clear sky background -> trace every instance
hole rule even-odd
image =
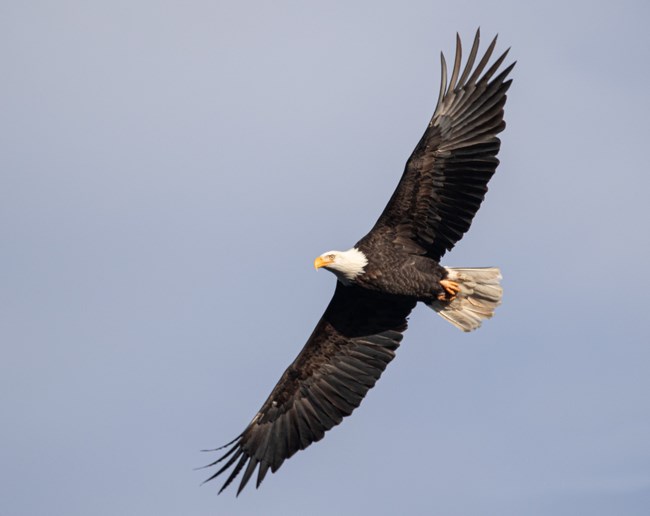
[[[437,514],[444,515],[647,515],[650,504],[650,233],[648,229],[650,3],[642,1],[613,2],[425,1],[411,2],[115,1],[1,2],[0,21],[0,516]],[[199,485],[211,472],[193,470],[216,457],[198,450],[223,445],[241,432],[304,343],[333,293],[335,277],[312,268],[313,257],[332,248],[347,249],[369,230],[383,208],[433,110],[439,86],[439,51],[452,55],[456,30],[468,45],[478,25],[486,41],[499,32],[499,51],[512,45],[511,58],[518,61],[508,99],[499,168],[473,227],[444,263],[457,266],[501,266],[505,298],[494,319],[472,334],[463,334],[423,306],[416,310],[395,361],[353,416],[267,478],[259,491],[248,488],[237,500],[232,489],[217,497],[218,483]]]

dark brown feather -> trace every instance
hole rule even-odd
[[[287,458],[322,438],[325,432],[341,422],[342,418],[352,413],[375,383],[394,356],[407,326],[407,317],[416,303],[415,299],[369,291],[355,286],[344,286],[339,282],[332,300],[302,351],[285,372],[267,400],[244,432],[230,444],[230,448],[212,466],[229,457],[225,465],[207,480],[212,479],[234,466],[221,490],[225,489],[243,469],[244,471],[237,493],[242,491],[258,467],[256,486],[260,485],[268,470],[275,472]]]
[[[385,234],[394,244],[411,253],[422,254],[438,261],[467,231],[487,192],[487,184],[499,163],[496,157],[500,147],[499,133],[504,130],[503,110],[511,80],[506,80],[513,67],[514,63],[493,78],[509,51],[504,52],[484,73],[496,44],[495,37],[475,68],[474,63],[478,54],[480,35],[477,31],[467,63],[461,74],[462,48],[458,37],[451,79],[448,86],[445,59],[441,59],[443,71],[439,98],[432,118],[424,134],[407,162],[403,175],[387,206],[370,233],[361,240],[377,240],[376,234]]]

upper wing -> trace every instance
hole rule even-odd
[[[232,445],[225,454],[209,466],[214,465],[228,458],[227,462],[207,480],[215,478],[234,465],[233,469],[220,491],[226,488],[246,465],[237,494],[243,489],[258,465],[257,484],[258,488],[269,468],[274,473],[288,457],[322,438],[326,431],[338,424],[358,406],[369,389],[373,387],[388,363],[393,359],[407,325],[407,317],[416,303],[411,299],[368,291],[354,286],[346,287],[338,282],[336,291],[328,307],[302,351],[284,373],[269,397],[242,434],[226,446]]]
[[[478,50],[480,35],[477,31],[467,63],[461,75],[461,43],[458,35],[455,61],[448,86],[445,58],[441,53],[442,71],[440,94],[434,114],[424,134],[407,162],[404,173],[395,191],[372,231],[389,230],[396,244],[415,250],[437,260],[458,241],[468,229],[487,191],[487,183],[494,173],[499,162],[496,156],[500,147],[500,140],[495,136],[504,129],[503,110],[511,80],[505,80],[515,63],[509,66],[492,80],[507,54],[506,50],[482,76],[496,44],[496,36],[478,65],[473,69]]]

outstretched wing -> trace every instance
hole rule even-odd
[[[507,91],[511,83],[507,78],[515,62],[493,78],[509,51],[502,54],[487,71],[483,73],[495,47],[496,36],[480,61],[474,69],[481,34],[477,31],[467,63],[461,74],[462,49],[458,34],[455,59],[449,84],[445,59],[441,53],[442,73],[440,93],[434,114],[424,134],[407,162],[402,178],[384,211],[371,232],[385,231],[392,236],[393,242],[437,260],[458,241],[468,229],[487,191],[487,184],[494,173],[499,162],[496,156],[500,147],[500,140],[495,136],[505,128],[503,117]]]
[[[261,483],[269,469],[274,473],[288,457],[322,438],[325,432],[341,422],[342,418],[351,414],[379,378],[386,366],[393,358],[407,326],[407,317],[415,305],[413,299],[373,292],[354,286],[345,287],[338,281],[336,291],[328,307],[302,351],[284,373],[269,397],[244,431],[233,441],[224,447],[230,446],[223,456],[207,467],[226,461],[208,480],[213,479],[234,466],[220,491],[224,490],[244,468],[237,494],[243,489],[257,468],[257,487]]]

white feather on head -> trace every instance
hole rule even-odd
[[[356,248],[352,248],[346,251],[339,251],[333,250],[322,254],[315,260],[314,264],[317,269],[322,267],[334,273],[341,282],[346,285],[354,281],[357,277],[365,272],[364,269],[368,262],[367,258],[363,252]]]

